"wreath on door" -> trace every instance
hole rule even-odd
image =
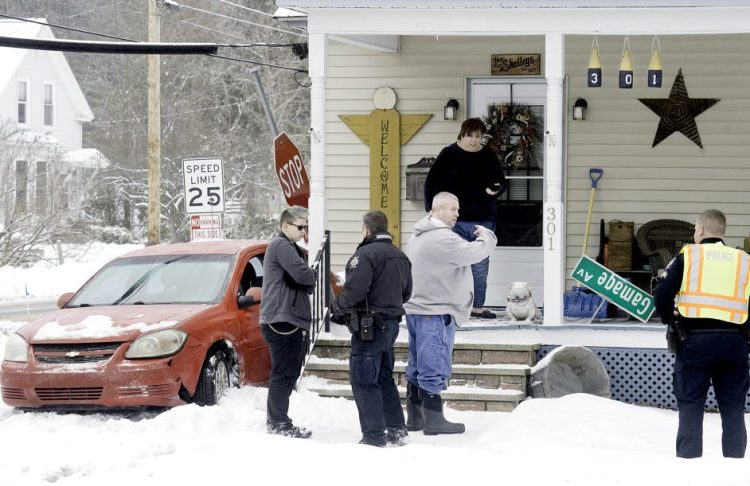
[[[488,107],[489,116],[483,118],[488,127],[488,131],[483,140],[483,144],[490,147],[497,155],[503,166],[509,169],[532,168],[534,162],[537,169],[541,167],[536,160],[536,144],[541,141],[541,135],[542,121],[534,113],[541,107],[528,105],[494,104]]]

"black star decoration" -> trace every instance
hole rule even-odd
[[[659,125],[653,143],[653,148],[673,133],[677,131],[683,134],[700,147],[703,148],[695,119],[700,114],[718,102],[721,99],[705,98],[689,98],[681,69],[680,69],[670,91],[669,99],[647,99],[639,98],[639,101],[660,117]]]

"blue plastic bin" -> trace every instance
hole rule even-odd
[[[576,318],[592,317],[597,308],[603,299],[592,291],[583,287],[574,287],[572,290],[564,294],[564,316]],[[605,301],[601,308],[596,316],[598,318],[607,318],[609,303]]]

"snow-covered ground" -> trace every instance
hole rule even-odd
[[[467,433],[456,436],[425,436],[420,433],[410,433],[411,443],[405,447],[378,449],[356,444],[360,436],[355,404],[344,399],[322,398],[303,388],[292,396],[290,413],[296,422],[313,430],[313,437],[304,441],[265,434],[265,388],[232,389],[217,407],[181,406],[157,415],[133,415],[22,413],[0,403],[0,486],[66,485],[256,484],[271,481],[275,484],[419,484],[440,485],[505,484],[592,485],[750,485],[750,459],[736,460],[722,459],[720,449],[720,422],[717,414],[706,415],[704,459],[684,460],[673,458],[677,417],[675,412],[631,405],[579,393],[558,399],[528,399],[511,414],[446,411],[448,418],[466,423]],[[75,275],[77,264],[70,262],[67,277],[60,267],[47,269],[50,275],[44,279],[42,269],[14,270],[14,277],[29,282],[71,283],[64,290],[73,289],[88,276]],[[7,336],[23,323],[0,320],[0,358]],[[88,257],[91,273],[109,258]],[[0,269],[0,287],[8,288],[8,269]],[[103,250],[110,257],[125,251],[122,247]],[[55,297],[58,289],[43,290]]]
[[[56,298],[66,292],[75,291],[106,262],[120,255],[142,247],[144,245],[121,245],[98,243],[92,243],[85,245],[66,245],[63,249],[63,265],[58,264],[58,256],[55,248],[51,246],[45,248],[45,259],[29,268],[9,267],[0,267],[0,301],[13,301],[26,298]]]

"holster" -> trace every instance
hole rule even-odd
[[[685,340],[687,336],[684,329],[677,321],[668,324],[666,336],[667,340],[667,347],[670,352],[674,354],[677,353],[681,345]]]

